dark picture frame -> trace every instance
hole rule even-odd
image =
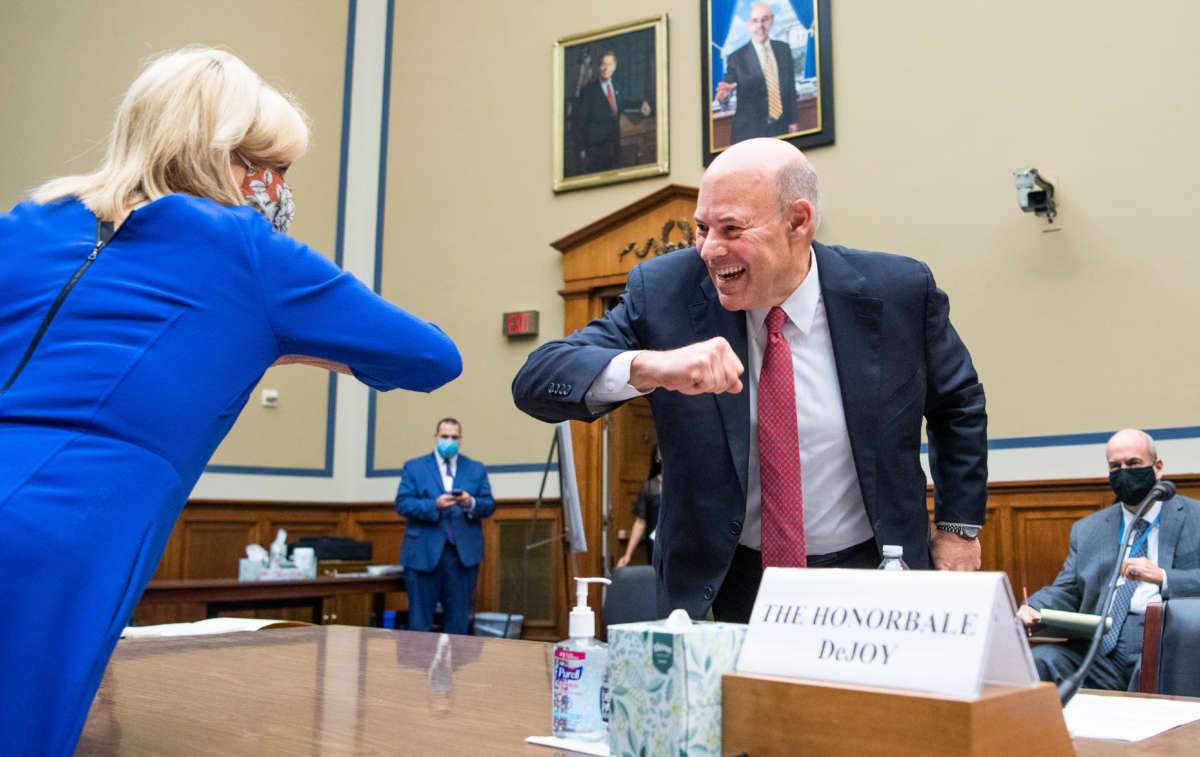
[[[834,123],[830,0],[701,0],[702,159],[705,166],[732,143],[759,136],[775,136],[804,149],[834,143]],[[752,41],[752,29],[767,25],[760,6],[769,6],[772,18],[767,38],[776,65],[765,69]],[[768,102],[767,70],[778,70],[779,103]],[[789,95],[789,84],[794,90],[794,100]],[[790,48],[792,55],[789,61],[785,56]],[[738,93],[743,94],[743,101],[738,103]],[[771,112],[781,112],[773,119]],[[790,83],[786,72],[792,72]]]
[[[560,38],[554,44],[553,190],[557,192],[596,186],[669,173],[669,130],[667,14],[660,15]]]

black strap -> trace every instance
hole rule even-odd
[[[114,225],[112,221],[106,221],[97,219],[97,223],[96,242],[98,246],[97,252],[109,243],[113,237],[115,233]]]
[[[102,221],[98,219],[97,224],[95,246],[87,258],[76,270],[53,302],[49,311],[44,318],[22,358],[5,384],[0,390],[0,395],[4,394],[12,385],[32,356],[51,322],[61,307],[67,296],[101,251],[111,240],[115,233],[114,224],[110,221]]]

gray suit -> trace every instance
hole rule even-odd
[[[1051,585],[1043,588],[1029,597],[1028,604],[1036,610],[1047,608],[1098,614],[1104,586],[1114,569],[1122,523],[1121,504],[1115,504],[1076,522],[1071,529],[1069,554],[1062,570]],[[1158,528],[1158,564],[1167,577],[1163,598],[1200,596],[1200,502],[1180,495],[1163,503]],[[1099,654],[1083,685],[1096,688],[1125,689],[1140,657],[1144,615],[1130,615],[1122,628],[1118,647],[1107,658]],[[1076,668],[1087,648],[1088,640],[1073,640],[1063,645],[1040,645],[1034,648],[1034,657],[1043,680],[1059,681]]]

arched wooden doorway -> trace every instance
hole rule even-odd
[[[563,254],[564,334],[575,331],[610,308],[622,292],[628,271],[642,260],[694,244],[693,218],[697,189],[672,184],[551,244]],[[594,423],[572,423],[572,431],[578,483],[589,551],[579,556],[579,575],[605,576],[625,549],[627,535],[633,521],[631,505],[649,470],[649,454],[656,437],[648,400],[638,398]],[[633,562],[645,562],[644,551],[639,550]]]

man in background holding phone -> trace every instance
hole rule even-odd
[[[409,460],[403,467],[395,504],[397,512],[406,519],[406,527],[399,561],[405,569],[406,592],[409,600],[409,630],[431,631],[438,601],[443,608],[443,630],[448,633],[467,634],[479,566],[483,558],[482,520],[494,512],[495,505],[484,465],[459,453],[462,426],[456,419],[447,417],[439,421],[436,428],[434,453]]]

